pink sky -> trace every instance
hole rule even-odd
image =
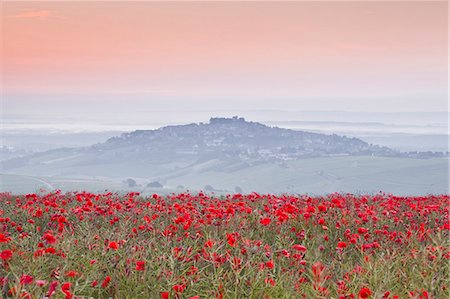
[[[447,109],[448,9],[447,2],[390,2],[386,1],[368,2],[357,1],[343,2],[136,2],[4,2],[2,12],[2,61],[4,93],[8,96],[26,95],[30,98],[36,95],[57,94],[136,94],[157,97],[201,98],[238,97],[253,99],[261,97],[271,98],[338,97],[403,97],[428,102],[415,104],[418,110],[428,107],[433,111]]]

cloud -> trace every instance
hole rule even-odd
[[[33,11],[27,11],[13,15],[7,16],[5,17],[8,18],[24,19],[35,18],[41,19],[43,20],[51,18],[65,18],[63,17],[58,15],[56,11],[50,10],[37,10]]]

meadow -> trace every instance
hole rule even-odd
[[[25,195],[0,194],[0,280],[1,298],[278,298],[448,298],[450,245],[449,195],[431,195],[418,197],[402,197],[380,193],[374,195],[330,194],[321,198],[304,195],[234,194],[222,196],[182,193],[178,194],[142,196],[138,193],[55,192]]]

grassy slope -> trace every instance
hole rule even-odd
[[[409,194],[448,193],[448,173],[449,159],[431,159],[425,160],[397,158],[365,157],[331,157],[308,159],[293,161],[287,161],[284,166],[273,163],[267,163],[249,167],[242,167],[242,165],[225,165],[211,161],[193,167],[187,170],[172,173],[161,178],[167,189],[146,189],[141,186],[135,189],[142,191],[164,193],[177,191],[176,186],[181,185],[192,190],[202,189],[207,185],[212,185],[215,189],[233,192],[235,187],[239,186],[246,192],[283,193],[281,192],[319,194],[335,192],[370,193],[381,191],[405,195]],[[102,191],[106,189],[111,190],[120,190],[125,188],[120,180],[98,179],[79,179],[55,177],[39,177],[8,175],[0,175],[0,191],[11,191],[17,193],[25,193],[37,191],[41,188],[50,189]],[[147,182],[160,179],[151,172],[146,178],[141,171],[135,176],[142,179],[137,182],[145,186]]]
[[[275,192],[324,193],[337,191],[352,192],[376,192],[381,190],[394,193],[405,194],[448,193],[448,160],[440,159],[419,160],[414,159],[368,157],[334,157],[326,158],[309,159],[287,162],[287,168],[274,164],[269,163],[239,170],[231,173],[224,173],[218,169],[205,172],[193,172],[181,177],[172,179],[169,183],[203,188],[206,182],[216,188],[221,189],[233,190],[235,186],[239,186],[248,192],[259,190],[263,192]]]

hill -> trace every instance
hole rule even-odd
[[[448,159],[418,160],[409,154],[370,144],[360,139],[306,132],[267,126],[260,123],[247,121],[243,118],[211,118],[208,123],[197,123],[164,127],[154,130],[139,130],[123,134],[109,139],[105,142],[82,148],[63,148],[13,159],[2,161],[2,173],[42,177],[47,181],[51,178],[69,178],[102,180],[112,182],[115,189],[120,182],[123,187],[130,187],[125,180],[132,178],[137,181],[136,188],[143,188],[150,183],[170,190],[187,188],[202,189],[219,192],[223,191],[302,192],[365,191],[375,192],[380,190],[404,193],[424,184],[421,188],[425,192],[445,192],[446,186]]]
[[[268,162],[280,162],[315,157],[359,155],[392,156],[399,154],[388,148],[371,145],[359,139],[335,135],[328,135],[271,127],[260,123],[247,121],[243,118],[235,117],[231,118],[213,118],[207,123],[168,126],[155,130],[138,130],[108,139],[106,142],[82,148],[65,148],[48,151],[2,162],[4,171],[15,170],[33,175],[80,175],[116,177],[143,175],[155,169],[159,174],[191,167],[204,168],[219,161],[228,163],[239,161],[242,167]]]

